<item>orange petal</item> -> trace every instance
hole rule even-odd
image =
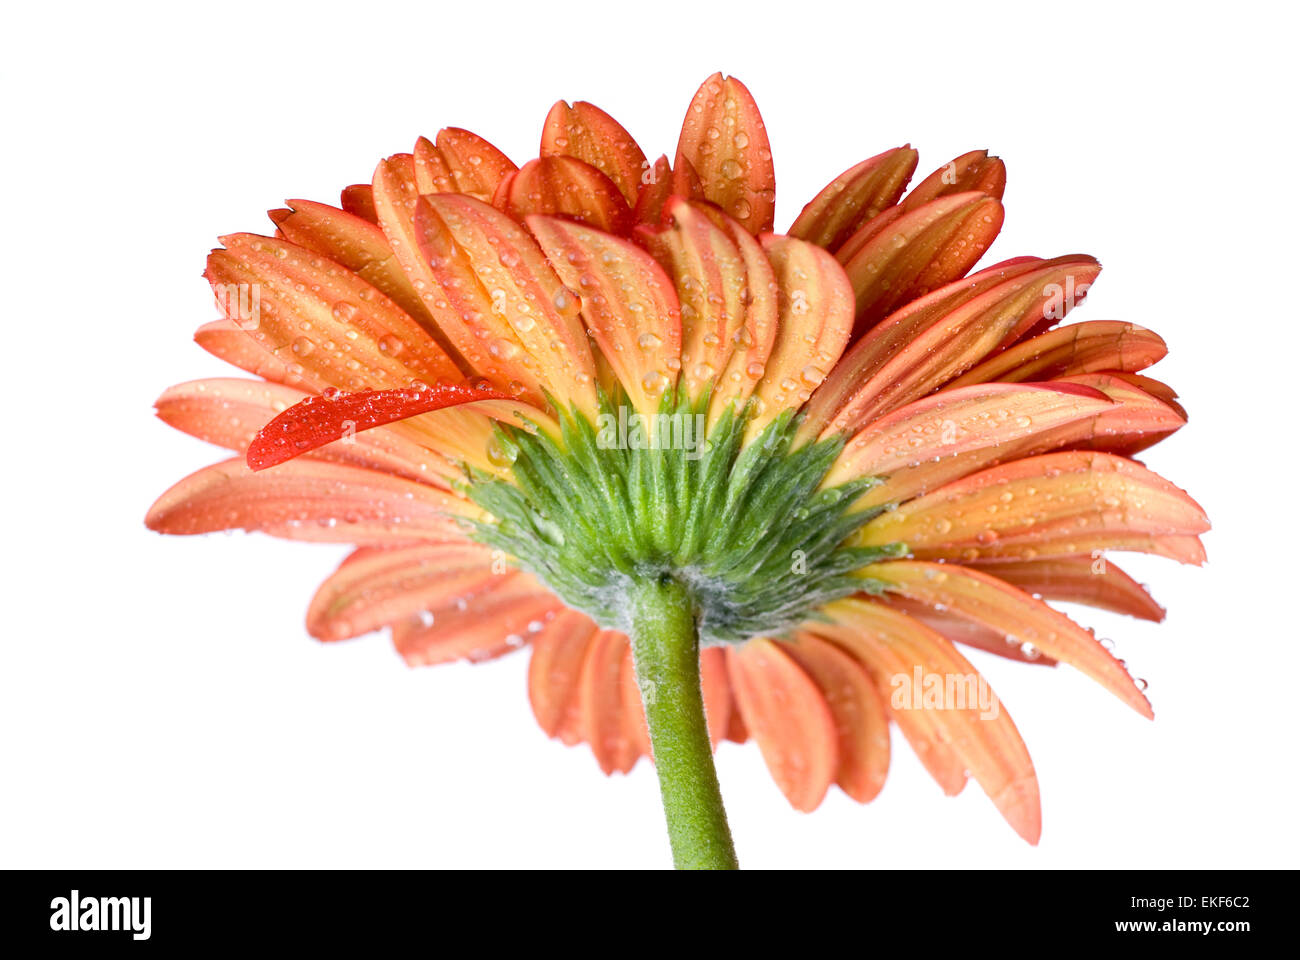
[[[748,90],[739,80],[716,73],[701,85],[688,109],[679,140],[677,154],[680,161],[685,160],[699,177],[704,198],[716,204],[754,235],[772,228],[775,203],[775,181],[770,144],[757,106]]]
[[[632,211],[616,185],[598,169],[573,157],[563,156],[547,156],[527,162],[520,170],[503,180],[493,200],[493,205],[520,221],[532,214],[558,215],[581,222],[609,233],[622,234],[629,232],[632,222]]]
[[[378,223],[378,217],[375,206],[371,184],[355,184],[346,187],[341,191],[340,205],[344,211],[373,223]]]
[[[290,209],[278,222],[279,229],[290,242],[321,254],[353,271],[384,294],[421,325],[455,361],[458,355],[430,315],[417,291],[397,260],[382,230],[374,223],[324,204],[301,200],[289,200]]]
[[[537,721],[545,733],[571,745],[581,740],[581,717],[578,692],[582,671],[590,641],[598,629],[595,623],[583,614],[566,608],[559,611],[532,639],[533,651],[529,669],[529,697]]]
[[[276,383],[303,384],[302,376],[289,372],[289,364],[270,353],[235,322],[223,318],[202,325],[196,331],[194,337],[196,343],[209,353],[247,372]]]
[[[1095,417],[1113,404],[1103,393],[1081,385],[1052,383],[1041,385],[991,384],[945,390],[902,407],[862,429],[847,444],[822,485],[828,488],[858,477],[871,476],[885,477],[900,470],[1018,440],[1079,420]]]
[[[851,431],[896,408],[928,394],[975,364],[1037,319],[1054,297],[1051,292],[1056,280],[1078,273],[1094,275],[1099,268],[1091,258],[1066,257],[1013,268],[1014,275],[933,319],[925,329],[917,329],[909,322],[913,334],[905,343],[888,334],[870,334],[854,348],[853,367],[871,376],[840,392],[841,407],[833,413],[827,429]],[[816,412],[819,419],[825,415],[826,407],[819,402]],[[862,343],[868,345],[861,356]]]
[[[288,462],[272,471],[254,474],[240,458],[205,467],[174,485],[155,502],[145,520],[150,529],[169,534],[188,535],[235,529],[262,532],[291,539],[364,544],[464,538],[464,528],[453,518],[479,516],[482,511],[463,500],[429,486],[372,470],[304,458]]]
[[[850,333],[853,320],[853,295],[843,271],[828,252],[810,243],[789,237],[767,235],[761,238],[763,248],[772,264],[778,288],[780,321],[770,356],[754,394],[759,403],[749,428],[751,438],[786,408],[800,408],[839,360]]]
[[[852,284],[857,304],[857,330],[863,331],[883,319],[894,309],[962,277],[979,259],[1000,230],[1004,208],[998,200],[976,191],[941,197],[901,215],[880,230],[874,220],[862,229],[872,233],[863,243],[852,238],[836,253]]]
[[[613,182],[630,207],[636,205],[643,174],[648,166],[645,155],[635,141],[621,125],[606,113],[590,103],[580,101],[571,105],[559,100],[551,109],[545,121],[540,148],[541,156],[570,156],[597,169]]]
[[[940,741],[952,749],[1012,827],[1029,843],[1037,844],[1041,831],[1041,811],[1036,777],[1028,752],[1013,722],[973,666],[942,636],[883,604],[849,598],[827,606],[826,613],[841,626],[815,630],[847,644],[867,662],[877,680],[889,678],[880,692],[896,704],[895,717],[906,713],[928,715]],[[945,696],[935,705],[929,698],[935,677]]]
[[[719,647],[707,647],[700,651],[701,682],[708,728],[712,744],[715,750],[722,740],[727,738],[733,714],[732,696],[724,649]]]
[[[904,211],[909,212],[939,197],[970,191],[976,191],[1001,200],[1006,184],[1006,172],[1004,162],[999,158],[989,156],[986,150],[976,150],[962,155],[936,170],[910,191],[901,204]]]
[[[1164,620],[1165,611],[1146,590],[1105,556],[1063,558],[1022,562],[1002,562],[989,565],[985,571],[1029,593],[1049,599],[1083,604],[1157,622]]]
[[[680,197],[673,197],[665,207],[665,225],[658,229],[643,228],[637,233],[646,247],[673,279],[680,306],[681,326],[681,367],[690,397],[699,397],[707,385],[714,383],[729,361],[745,321],[746,265],[736,244],[699,209]]]
[[[1030,645],[1056,660],[1076,667],[1145,717],[1153,717],[1149,702],[1124,668],[1093,635],[1044,602],[992,575],[953,564],[896,561],[865,566],[861,575],[882,580],[909,597],[931,605],[953,617],[971,620],[995,631],[1012,643]]]
[[[634,219],[639,224],[658,224],[661,220],[664,206],[673,191],[673,172],[666,156],[662,156],[642,174],[639,190],[634,210]]]
[[[329,386],[349,390],[406,386],[416,379],[431,383],[444,378],[461,379],[460,371],[428,334],[397,305],[351,270],[288,242],[246,234],[222,237],[227,249],[214,251],[209,257],[206,276],[225,307],[228,319],[244,328],[252,339],[287,364],[289,370],[318,389]]]
[[[1168,351],[1165,342],[1155,333],[1138,325],[1116,321],[1087,321],[1058,328],[1015,345],[980,364],[953,382],[958,385],[993,381],[1014,382],[1055,379],[1072,375],[1102,371],[1138,372],[1162,359]]]
[[[919,560],[1031,559],[1038,555],[1078,555],[1113,541],[1116,549],[1145,549],[1157,547],[1151,537],[1191,537],[1210,529],[1204,511],[1182,490],[1132,461],[1106,453],[1076,450],[1028,458],[986,469],[884,513],[862,528],[856,538],[861,545],[880,545],[902,541]]]
[[[638,748],[628,733],[629,728],[624,719],[625,706],[621,676],[622,662],[628,648],[627,636],[615,631],[599,630],[590,641],[580,680],[579,699],[583,733],[602,771],[607,775],[615,771],[625,773],[636,763]]]
[[[479,544],[460,542],[410,544],[388,549],[366,547],[352,553],[318,589],[307,613],[307,630],[316,638],[329,641],[348,639],[427,611],[434,613],[448,609],[486,589],[492,589],[502,577],[517,575],[514,569],[493,570],[491,551]]]
[[[881,484],[868,490],[859,501],[859,506],[877,506],[921,494],[999,462],[1005,462],[1068,446],[1093,447],[1127,455],[1148,446],[1182,426],[1184,422],[1172,408],[1113,375],[1088,374],[1042,385],[1081,386],[1100,391],[1112,402],[1111,406],[1095,416],[1062,424],[1044,422],[1021,438],[898,469]],[[950,392],[967,388],[946,388],[939,396]]]
[[[207,379],[180,384],[167,389],[155,403],[157,416],[169,425],[206,441],[243,453],[262,426],[278,414],[308,397],[304,392],[281,384],[235,379]],[[313,451],[311,456],[392,473],[413,480],[447,487],[450,480],[462,478],[464,474],[436,453],[393,430],[375,430],[346,442],[336,442]]]
[[[422,617],[411,617],[392,624],[393,645],[409,666],[424,666],[459,660],[480,661],[493,658],[523,647],[526,637],[562,608],[557,598],[525,573],[495,577],[481,591],[459,603],[433,611],[433,623]]]
[[[658,408],[660,396],[675,384],[681,343],[678,306],[671,281],[651,256],[628,242],[581,225],[551,217],[529,217],[528,224],[564,284],[577,295],[587,330],[632,401],[633,406],[644,414],[653,414]]]
[[[460,195],[442,194],[420,198],[415,211],[419,249],[448,300],[462,317],[472,315],[483,332],[495,331],[499,336],[487,344],[486,352],[494,358],[496,368],[516,383],[535,382],[558,401],[593,414],[596,407],[595,367],[585,331],[579,318],[580,304],[551,268],[538,244],[522,227],[493,207]],[[475,349],[476,356],[485,352],[481,346]]]
[[[814,243],[834,253],[852,235],[872,219],[897,202],[916,167],[918,156],[917,151],[907,145],[881,153],[861,162],[838,176],[807,204],[788,231],[789,235]]]
[[[879,794],[887,777],[890,755],[889,729],[884,705],[873,681],[860,662],[829,643],[812,634],[803,633],[794,642],[780,645],[821,689],[836,724],[839,762],[835,781],[849,796],[861,803],[868,803]]]
[[[445,128],[438,133],[435,144],[424,138],[418,139],[413,156],[415,177],[419,193],[460,193],[490,203],[501,182],[517,168],[502,152],[478,135],[459,128]]]
[[[794,808],[807,813],[819,806],[839,767],[835,719],[816,684],[775,641],[761,638],[751,640],[739,648],[727,647],[727,656],[733,692],[746,725],[755,737],[773,779]]]

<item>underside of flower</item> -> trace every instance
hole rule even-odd
[[[1141,684],[1093,633],[1051,605],[1062,600],[1160,621],[1165,611],[1109,555],[1134,550],[1199,565],[1209,519],[1188,494],[1131,458],[1187,423],[1173,389],[1143,372],[1167,353],[1154,331],[1119,321],[1064,323],[1102,271],[1088,254],[1014,257],[974,270],[1003,224],[1004,163],[981,149],[956,157],[907,190],[918,156],[907,144],[867,158],[828,182],[783,234],[773,233],[775,174],[765,126],[745,85],[717,73],[696,91],[673,156],[650,161],[620,123],[589,103],[555,103],[544,124],[539,156],[518,166],[480,136],[453,127],[379,162],[371,182],[345,188],[339,206],[294,199],[271,213],[275,235],[232,234],[207,262],[221,317],[195,334],[202,347],[261,379],[209,379],[174,386],[157,401],[160,418],[237,455],[180,480],[149,510],[148,526],[175,535],[238,528],[357,547],[312,599],[308,631],[331,642],[386,628],[409,665],[486,659],[530,647],[529,700],[546,735],[589,745],[603,772],[628,771],[644,756],[657,766],[676,863],[691,866],[735,865],[710,754],[722,741],[756,741],[777,785],[797,810],[816,809],[833,785],[865,804],[883,788],[895,727],[948,795],[975,780],[1015,830],[1033,844],[1041,828],[1036,772],[1015,725],[1002,707],[897,696],[913,682],[988,684],[959,651],[970,646],[1034,667],[1071,665],[1145,718],[1153,715]]]
[[[883,593],[884,583],[853,574],[863,566],[907,552],[903,544],[863,547],[847,545],[848,537],[883,509],[855,507],[856,497],[876,481],[868,477],[821,488],[844,443],[837,437],[793,446],[797,422],[789,410],[767,425],[752,443],[742,447],[750,407],[728,406],[711,430],[706,428],[708,393],[696,403],[678,392],[665,396],[656,415],[641,415],[624,403],[603,402],[595,425],[576,409],[563,418],[560,442],[543,431],[501,424],[497,450],[513,469],[514,483],[478,476],[467,493],[494,518],[474,524],[474,536],[538,577],[573,609],[581,610],[602,626],[630,633],[628,589],[638,582],[672,580],[684,586],[696,613],[701,644],[742,643],[756,636],[782,635],[818,614],[825,603],[859,592]]]

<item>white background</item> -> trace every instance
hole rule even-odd
[[[1106,265],[1079,319],[1127,319],[1157,328],[1172,350],[1153,374],[1174,384],[1191,412],[1191,426],[1147,455],[1147,463],[1193,492],[1215,521],[1202,570],[1143,557],[1122,561],[1171,611],[1161,626],[1091,612],[1085,616],[1149,684],[1158,719],[1149,724],[1069,668],[1047,671],[973,655],[1016,720],[1037,764],[1045,808],[1042,845],[1023,845],[973,783],[959,799],[945,799],[897,737],[891,779],[877,802],[861,808],[836,791],[812,816],[790,811],[752,746],[724,745],[717,760],[742,862],[749,867],[1296,866],[1296,388],[1295,6],[1279,4],[1026,4],[791,4],[553,3],[14,5],[5,16],[2,218],[5,597],[0,694],[0,867],[406,866],[660,867],[668,862],[652,769],[605,780],[585,747],[568,749],[540,734],[525,700],[525,654],[487,665],[406,670],[380,635],[325,648],[301,626],[308,598],[346,550],[244,535],[161,539],[141,525],[151,500],[180,476],[224,455],[155,421],[150,404],[168,384],[232,372],[189,340],[214,309],[200,270],[218,233],[270,229],[262,213],[290,196],[334,202],[343,184],[368,181],[375,162],[448,124],[472,127],[520,162],[535,153],[543,117],[555,99],[590,99],[618,117],[652,157],[673,151],[681,118],[698,83],[716,69],[740,76],[757,96],[775,147],[781,228],[826,181],[861,158],[909,140],[923,152],[917,178],[970,148],[985,147],[1006,158],[1008,219],[991,258],[1087,251]]]

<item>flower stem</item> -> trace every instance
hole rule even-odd
[[[699,644],[692,601],[682,585],[670,579],[639,582],[629,592],[632,643],[636,672],[647,719],[675,866],[679,869],[738,869],[738,864],[719,789],[705,717],[700,675]]]

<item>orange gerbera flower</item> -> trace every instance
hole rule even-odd
[[[1040,836],[1036,774],[1018,732],[956,644],[1027,662],[1072,664],[1147,718],[1152,712],[1140,686],[1094,637],[1045,601],[1069,600],[1159,621],[1163,610],[1101,551],[1142,551],[1200,564],[1206,515],[1186,494],[1128,457],[1186,422],[1169,386],[1138,374],[1166,353],[1158,335],[1134,324],[1095,321],[1056,327],[1100,273],[1092,256],[1016,257],[968,274],[1000,230],[1005,166],[982,150],[955,158],[903,196],[918,160],[910,146],[885,151],[848,169],[814,197],[784,235],[772,234],[775,180],[766,129],[746,87],[718,73],[704,82],[688,109],[674,160],[649,161],[621,125],[589,103],[557,103],[545,120],[539,157],[518,167],[483,139],[454,127],[380,162],[371,184],[344,189],[341,208],[297,199],[271,214],[275,236],[227,235],[206,268],[224,317],[198,329],[200,346],[261,378],[193,381],[167,390],[156,405],[166,423],[240,454],[180,481],[148,513],[151,529],[183,535],[233,528],[358,546],[312,600],[306,622],[314,637],[338,641],[385,627],[410,665],[484,659],[531,646],[530,701],[547,735],[590,745],[602,771],[626,771],[654,749],[676,862],[687,867],[735,864],[709,751],[722,740],[755,740],[780,788],[798,810],[814,810],[833,783],[864,804],[883,787],[893,721],[947,794],[974,778],[1026,841]]]

